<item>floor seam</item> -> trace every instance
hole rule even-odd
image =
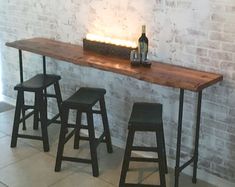
[[[0,180],[0,184],[5,185],[3,186],[9,187],[9,186],[1,181]]]
[[[68,177],[74,174],[75,172],[74,171],[69,174],[65,176],[51,184],[48,185],[48,187],[52,186],[58,183]]]

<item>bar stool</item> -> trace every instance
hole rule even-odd
[[[37,74],[37,75],[28,80],[21,83],[15,86],[14,89],[18,91],[17,93],[17,97],[15,113],[11,142],[11,147],[16,147],[17,143],[17,138],[23,138],[30,139],[39,140],[43,141],[43,147],[45,152],[49,151],[49,144],[47,128],[52,122],[56,122],[56,120],[60,115],[61,105],[62,101],[60,89],[59,85],[59,81],[61,77],[57,75],[43,74]],[[19,134],[19,127],[20,123],[23,123],[23,130],[26,130],[25,124],[25,120],[34,114],[33,129],[38,129],[38,122],[40,121],[41,126],[42,136],[38,136],[22,134]],[[60,112],[51,119],[47,119],[47,99],[48,97],[56,98],[59,111]],[[31,92],[35,94],[35,98],[34,105],[26,105],[24,99],[24,92]],[[46,89],[52,85],[54,86],[55,94],[47,94]],[[29,108],[33,110],[26,115],[25,116],[25,111],[29,110]],[[22,112],[22,117],[20,116]]]
[[[143,187],[144,186],[160,186],[158,185],[137,184],[129,183],[125,183],[126,177],[129,167],[130,161],[143,162],[158,162],[159,166],[160,184],[161,187],[166,187],[165,178],[165,173],[167,173],[167,165],[165,149],[165,144],[163,128],[162,115],[162,105],[157,103],[134,103],[129,121],[128,130],[129,130],[127,140],[124,157],[119,184],[119,187],[132,186],[138,187],[139,186]],[[134,136],[136,131],[149,132],[155,132],[157,141],[157,147],[153,147],[133,146]],[[159,158],[131,157],[131,152],[132,150],[136,151],[157,152]]]
[[[100,142],[105,142],[106,144],[108,154],[113,152],[110,134],[107,115],[106,110],[104,96],[107,90],[99,88],[93,88],[81,87],[78,91],[65,101],[62,104],[62,124],[61,128],[56,160],[55,169],[56,172],[61,170],[61,166],[62,160],[75,162],[86,163],[92,163],[92,168],[93,176],[96,177],[99,175],[98,163],[97,158],[97,153],[96,149]],[[74,134],[74,149],[79,149],[79,140],[89,140],[91,159],[78,158],[63,156],[64,145]],[[95,137],[95,132],[94,127],[93,116],[94,112],[96,114],[101,114],[102,118],[103,126],[104,130],[101,136],[98,138]],[[76,124],[69,124],[68,122],[69,110],[74,108],[77,112],[76,120]],[[81,117],[82,113],[86,113],[87,119],[87,125],[81,125]],[[88,131],[89,137],[80,136],[80,129],[87,129]],[[98,101],[100,105],[100,110],[93,110],[92,108]],[[70,132],[66,137],[66,130],[69,128],[73,128],[72,132]]]

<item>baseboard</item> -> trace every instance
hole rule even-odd
[[[235,183],[230,182],[216,176],[202,170],[198,169],[198,179],[199,179],[206,182],[216,186],[219,187],[234,187],[235,185]],[[112,137],[112,144],[120,148],[124,148],[125,147],[125,143],[119,139],[114,137]],[[3,95],[1,95],[2,100],[6,102],[15,106],[16,101],[17,100]],[[192,176],[193,167],[192,169],[191,165],[183,170],[183,173],[187,175]],[[167,159],[169,168],[174,168],[175,166],[175,160],[169,158]],[[145,153],[147,154],[142,154],[142,155],[147,157],[151,157],[153,155]],[[83,131],[81,132],[87,135],[87,131]]]
[[[15,106],[16,102],[16,99],[14,99],[4,95],[1,95],[0,97],[2,101],[4,101],[14,106]]]

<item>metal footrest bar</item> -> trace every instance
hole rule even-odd
[[[79,138],[80,140],[89,141],[89,137],[81,136]],[[103,143],[104,142],[106,141],[104,140],[100,140],[97,138],[95,138],[95,141],[99,142],[98,141]]]
[[[189,165],[194,161],[194,157],[191,158],[191,159],[178,168],[177,167],[177,172],[181,172],[183,169]]]
[[[131,149],[135,151],[140,151],[153,152],[158,152],[158,148],[156,147],[148,147],[136,146],[132,146]]]
[[[75,130],[72,130],[67,136],[65,139],[65,140],[64,144],[68,142],[69,139],[71,139],[75,132]]]
[[[52,119],[48,119],[47,123],[47,127],[48,126],[56,121],[56,119],[60,117],[60,114],[59,113],[55,115]]]
[[[34,114],[34,111],[31,111],[31,112],[25,115],[25,117],[20,119],[19,123],[21,123],[25,120],[27,119]]]
[[[129,183],[125,183],[123,187],[161,187],[161,185],[157,185],[145,184],[135,184]]]
[[[43,140],[41,136],[25,135],[26,134],[18,134],[17,137],[22,138],[29,139],[42,140]]]
[[[86,125],[79,125],[80,129],[88,129],[88,126]]]
[[[92,110],[92,113],[97,114],[102,114],[101,110]]]
[[[89,137],[81,136],[78,138],[81,140],[89,141]]]
[[[152,158],[138,157],[130,157],[130,161],[143,162],[159,162],[159,159],[157,158]]]
[[[68,157],[64,156],[63,155],[62,160],[74,162],[85,163],[92,163],[91,159],[86,159],[80,158]]]
[[[54,123],[59,124],[61,124],[61,120],[55,120]]]
[[[23,108],[24,110],[33,109],[35,108],[35,106],[29,105],[24,105]]]
[[[78,126],[75,124],[66,124],[66,128],[76,128]]]
[[[95,145],[97,148],[99,144],[105,142],[104,139],[105,135],[103,132],[102,134],[99,138],[95,138]]]
[[[58,97],[54,94],[50,94],[46,93],[48,94],[44,94],[44,96],[53,98],[57,98]]]
[[[86,125],[81,125],[71,124],[69,123],[65,126],[68,128],[75,128],[80,127],[80,129],[88,129],[88,126]]]
[[[95,146],[97,146],[102,142],[104,142],[105,133],[103,132],[101,136],[98,138],[96,138],[97,145]]]

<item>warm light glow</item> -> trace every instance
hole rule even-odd
[[[100,42],[112,44],[120,46],[135,48],[137,47],[137,44],[135,42],[124,40],[118,39],[114,39],[109,37],[101,36],[93,34],[87,34],[86,37],[87,40],[95,41]]]

